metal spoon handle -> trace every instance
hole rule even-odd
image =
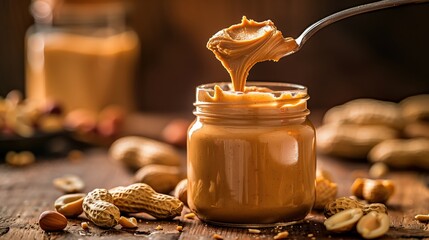
[[[429,0],[384,0],[375,2],[354,7],[335,13],[324,18],[320,20],[306,28],[302,34],[295,40],[298,45],[298,49],[295,50],[295,52],[300,49],[311,36],[321,29],[333,23],[346,18],[356,15],[364,13],[378,10],[387,8],[394,7],[406,4],[416,3],[420,3],[429,2]]]

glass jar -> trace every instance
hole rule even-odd
[[[229,83],[215,83],[198,86],[194,113],[196,117],[188,132],[187,166],[188,180],[188,203],[191,210],[203,221],[220,225],[251,227],[265,227],[303,219],[311,211],[315,198],[315,178],[316,166],[315,143],[315,129],[307,117],[309,113],[307,106],[308,95],[305,87],[293,84],[262,82],[250,82],[246,85],[262,89],[272,89],[267,93],[258,93],[252,97],[242,98],[239,93],[227,97],[218,95],[219,89],[230,90]],[[257,96],[266,95],[262,99]]]
[[[94,111],[99,111],[109,105],[119,105],[125,110],[133,110],[135,101],[133,95],[134,89],[133,85],[135,69],[139,52],[139,41],[136,33],[126,25],[127,5],[122,1],[108,0],[104,1],[94,0],[33,0],[30,9],[36,23],[28,29],[26,37],[26,96],[35,102],[55,101],[60,103],[66,111],[82,108]]]

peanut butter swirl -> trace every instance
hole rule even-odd
[[[269,20],[261,22],[257,22],[253,20],[248,20],[244,15],[240,24],[233,25],[218,32],[210,38],[207,44],[207,48],[213,52],[218,60],[220,60],[223,65],[230,74],[233,87],[233,90],[243,92],[245,88],[246,80],[250,70],[255,63],[270,60],[277,61],[288,53],[295,50],[298,46],[293,38],[284,38],[281,32],[277,30],[273,22]]]

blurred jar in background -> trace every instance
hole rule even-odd
[[[33,0],[30,9],[36,23],[28,29],[26,39],[26,94],[29,99],[42,103],[53,100],[59,102],[67,112],[78,108],[82,108],[97,112],[109,105],[118,105],[127,111],[134,110],[133,82],[136,63],[138,58],[139,44],[137,34],[126,25],[127,3],[122,1],[80,0]]]

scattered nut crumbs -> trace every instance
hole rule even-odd
[[[185,214],[184,217],[187,219],[193,219],[197,216],[193,213],[187,213],[189,214]]]
[[[281,232],[274,236],[274,239],[283,239],[288,237],[289,233],[288,231],[285,231]]]
[[[217,234],[213,234],[212,238],[215,239],[217,239],[222,240],[223,238],[221,235]]]
[[[309,237],[313,237],[314,235],[310,233],[311,234],[306,235]]]
[[[89,230],[89,226],[88,222],[81,222],[81,225],[82,229],[87,230]]]
[[[176,228],[177,231],[182,232],[183,230],[183,226],[179,225],[177,225]]]
[[[416,216],[415,214],[415,219],[421,222],[425,222],[429,221],[429,214],[424,215],[422,214],[417,214]]]
[[[254,233],[257,234],[261,233],[261,231],[257,229],[248,229],[249,234],[250,233]]]
[[[157,230],[163,230],[163,227],[160,225],[159,225],[154,229]]]

